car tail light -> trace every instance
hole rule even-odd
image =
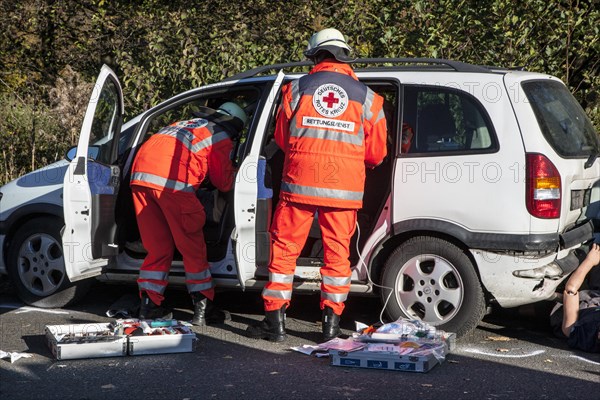
[[[529,213],[535,217],[546,219],[558,218],[560,216],[561,200],[561,178],[559,172],[551,161],[543,155],[539,154],[527,154],[526,159],[527,164],[526,177],[526,202]]]

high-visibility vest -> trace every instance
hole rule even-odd
[[[333,207],[357,209],[362,207],[365,175],[365,166],[373,167],[381,163],[387,153],[386,145],[387,135],[386,123],[383,108],[383,98],[359,81],[348,64],[326,61],[315,66],[311,73],[287,84],[283,89],[283,101],[279,112],[275,135],[276,141],[286,154],[280,196],[283,200],[301,203]]]
[[[212,184],[222,191],[229,191],[233,184],[233,168],[230,158],[233,144],[229,136],[220,126],[201,118],[177,122],[162,129],[153,135],[142,145],[137,154],[132,169],[131,184],[143,186],[165,191],[194,193],[208,174]]]

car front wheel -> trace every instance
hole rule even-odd
[[[92,283],[90,279],[71,283],[66,275],[60,230],[63,222],[57,218],[49,217],[42,217],[28,221],[17,230],[11,241],[8,256],[8,270],[19,297],[28,305],[45,308],[60,308],[73,303],[85,295]]]
[[[460,337],[473,330],[485,315],[485,301],[482,289],[473,264],[464,251],[447,241],[433,237],[421,236],[410,239],[399,246],[386,261],[382,278],[382,300],[386,306],[386,312],[393,321],[403,317],[411,319],[419,319],[442,330],[455,333]]]

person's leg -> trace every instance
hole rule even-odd
[[[313,220],[316,207],[309,205],[281,202],[277,206],[271,228],[272,252],[272,258],[269,268],[269,280],[262,293],[265,307],[265,311],[279,310],[284,306],[288,309],[291,299],[294,273],[296,268],[296,262],[305,243]]]
[[[262,293],[265,311],[265,319],[259,323],[248,327],[246,332],[251,338],[263,338],[273,341],[281,341],[285,339],[285,310],[290,305],[296,261],[304,245],[313,220],[315,207],[306,205],[289,203],[281,201],[277,206],[271,228],[272,252],[272,260],[269,266],[269,280]]]
[[[357,214],[356,210],[341,209],[319,208],[318,213],[322,236],[324,253],[324,265],[321,269],[322,282],[321,287],[321,297],[320,306],[323,311],[323,331],[324,339],[328,340],[341,334],[339,327],[339,319],[344,309],[344,303],[347,298],[350,288],[351,273],[349,257],[350,253],[349,249],[351,238],[355,230]]]
[[[196,325],[204,325],[208,322],[212,323],[223,322],[231,318],[229,314],[213,308],[214,289],[207,259],[206,246],[203,233],[203,227],[206,219],[203,207],[200,202],[194,194],[181,192],[171,193],[164,192],[159,201],[161,208],[166,217],[177,248],[182,255],[186,278],[186,285],[194,304],[194,316],[192,322]]]
[[[136,216],[141,237],[144,246],[147,250],[147,254],[141,267],[137,281],[142,301],[142,311],[152,312],[141,317],[151,317],[158,314],[153,311],[161,312],[160,310],[152,310],[161,304],[164,299],[164,292],[168,283],[168,275],[172,261],[174,245],[168,224],[156,200],[159,192],[153,189],[135,185],[131,187]],[[148,299],[154,304],[149,304]]]
[[[164,193],[159,200],[160,206],[167,219],[171,233],[175,241],[175,245],[183,257],[183,262],[186,275],[186,285],[189,292],[200,292],[206,297],[212,300],[214,296],[214,291],[206,251],[206,246],[203,234],[203,227],[206,219],[203,207],[194,194],[190,193],[178,192],[174,193]]]

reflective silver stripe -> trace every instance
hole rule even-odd
[[[139,290],[147,290],[156,292],[160,294],[163,294],[165,290],[166,286],[153,283],[149,282],[138,282],[138,286]]]
[[[322,275],[322,280],[323,284],[334,286],[343,286],[348,285],[352,282],[350,277],[335,277]]]
[[[195,136],[189,131],[183,128],[175,126],[169,126],[162,129],[155,135],[163,135],[173,137],[179,141],[190,150],[192,147],[192,142]]]
[[[294,274],[290,275],[277,273],[269,273],[269,280],[270,282],[287,284],[292,284],[293,282]]]
[[[213,287],[213,283],[211,280],[210,282],[200,283],[201,284],[195,283],[187,283],[186,281],[186,286],[188,290],[188,292],[192,293],[193,292],[198,292],[208,290],[212,288]]]
[[[262,293],[263,297],[268,297],[280,299],[285,300],[291,300],[292,292],[291,290],[284,291],[268,289],[264,288]]]
[[[302,195],[316,197],[337,199],[346,200],[355,200],[360,201],[363,197],[363,192],[352,191],[336,189],[330,189],[306,186],[299,185],[286,182],[282,182],[281,191]]]
[[[373,116],[373,114],[371,110],[375,96],[375,92],[370,89],[367,89],[367,93],[366,95],[365,102],[363,103],[365,119],[370,121]]]
[[[163,281],[167,280],[168,274],[168,272],[156,271],[140,270],[139,273],[139,278],[141,279],[158,280]]]
[[[344,294],[339,293],[333,294],[335,293],[329,293],[321,291],[321,299],[324,299],[339,303],[346,301],[348,294],[346,293],[342,293]]]
[[[192,146],[192,151],[195,153],[199,152],[199,151],[211,146],[215,144],[228,138],[228,134],[224,132],[220,132],[202,140]]]
[[[184,128],[173,126],[168,127],[163,129],[156,133],[156,135],[163,135],[173,137],[179,141],[191,151],[196,153],[202,150],[228,138],[227,132],[220,132],[206,138],[195,144],[192,143],[195,137],[191,132]]]
[[[385,114],[382,108],[379,113],[378,114],[378,115],[374,124],[376,124],[381,120],[385,118]]]
[[[211,278],[211,274],[209,269],[206,270],[201,272],[195,273],[185,272],[186,281],[187,280],[202,280],[206,279]]]
[[[136,172],[132,174],[131,181],[138,181],[150,183],[158,186],[174,190],[175,191],[194,192],[195,190],[193,186],[185,182],[178,181],[169,179],[156,175],[148,173],[142,172]]]
[[[299,80],[296,80],[291,82],[291,97],[290,107],[293,112],[296,108],[298,104],[300,99],[299,88]]]
[[[306,137],[347,143],[359,146],[363,145],[364,133],[362,123],[356,135],[325,129],[310,129],[306,128],[300,129],[295,128],[296,126],[296,117],[295,115],[289,125],[294,128],[291,129],[290,136],[297,137]]]

